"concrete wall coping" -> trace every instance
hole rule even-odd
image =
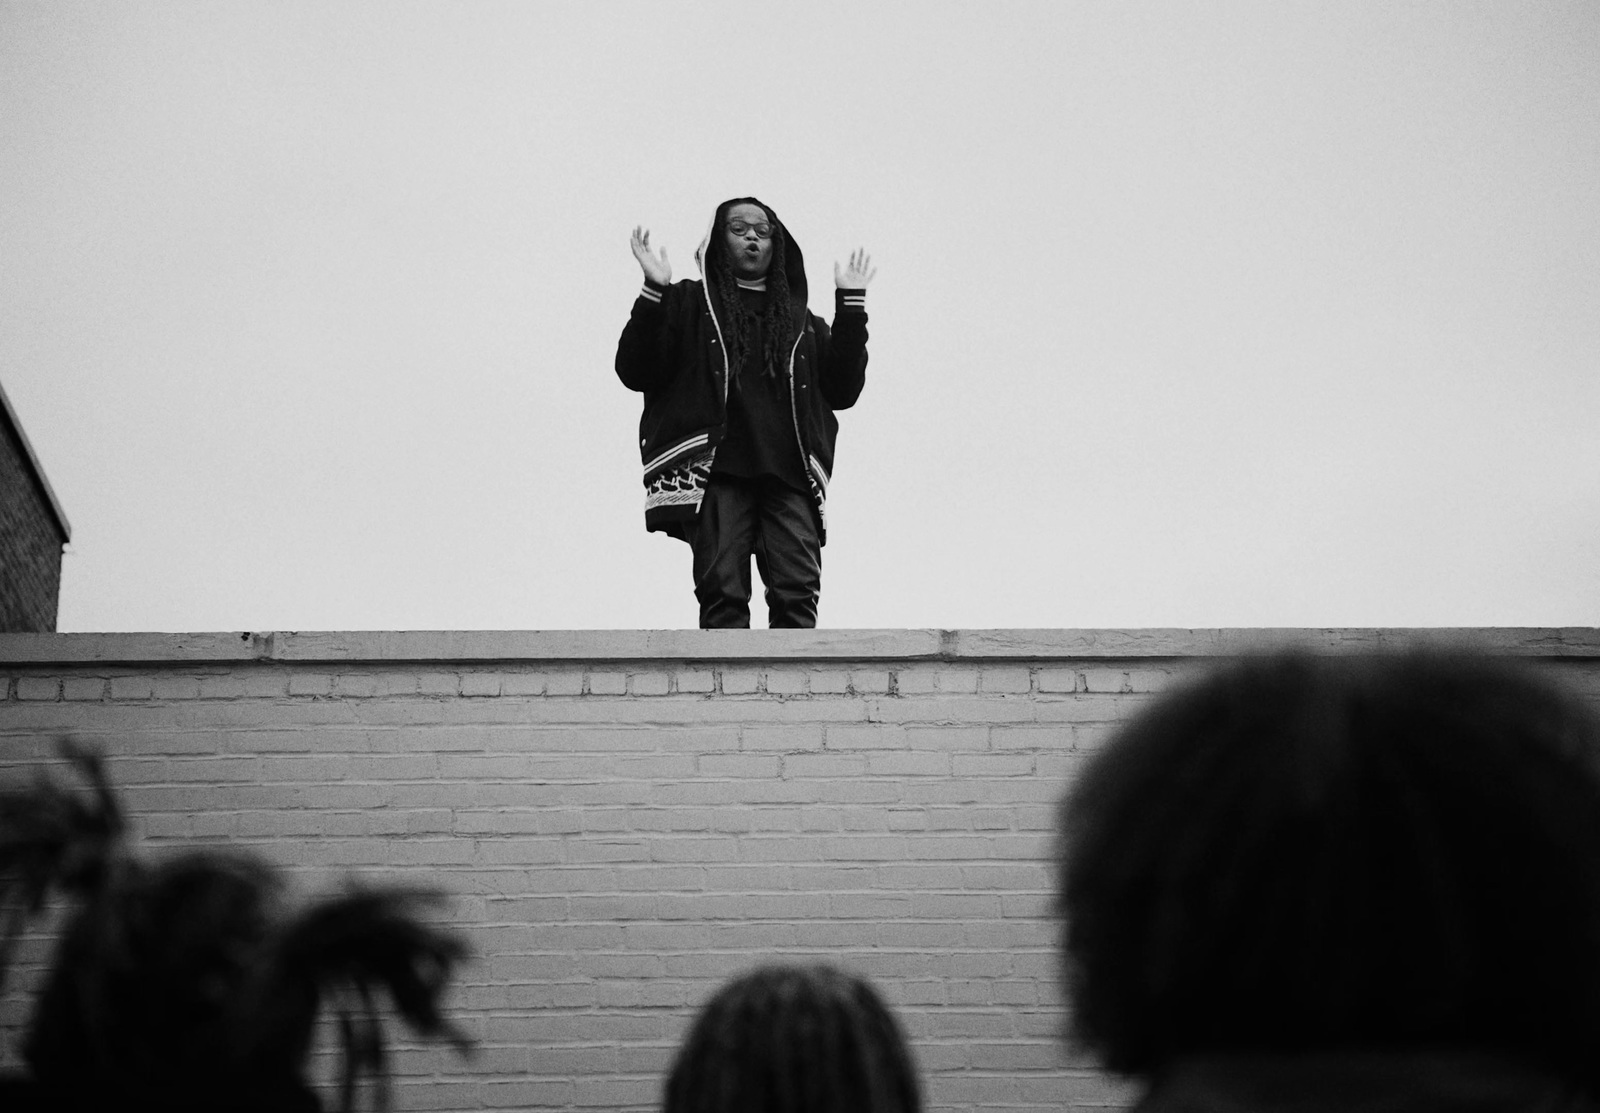
[[[1535,658],[1600,658],[1600,627],[1464,627],[1460,628],[954,629],[757,630],[735,631],[665,630],[274,632],[0,634],[0,666],[190,664],[241,662],[312,664],[449,662],[457,664],[578,661],[788,660],[953,661],[1222,658],[1271,647],[1296,646],[1327,652],[1379,651],[1424,644]]]

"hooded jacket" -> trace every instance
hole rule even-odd
[[[863,387],[867,360],[865,290],[836,290],[833,328],[809,312],[802,251],[770,205],[753,198],[735,198],[719,205],[695,257],[703,278],[663,286],[646,279],[619,341],[615,367],[622,384],[645,395],[638,436],[646,495],[645,528],[683,538],[683,525],[697,516],[717,448],[726,434],[730,368],[726,342],[729,322],[723,320],[717,261],[723,249],[720,235],[730,209],[741,202],[760,206],[768,215],[775,239],[782,237],[784,269],[793,311],[789,327],[786,375],[795,436],[825,537],[827,490],[832,473],[838,424],[833,412],[853,406]]]

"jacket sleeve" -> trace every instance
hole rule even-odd
[[[646,391],[661,385],[671,378],[675,370],[671,356],[674,347],[668,303],[675,301],[674,290],[646,279],[619,340],[614,369],[622,383],[631,390]]]
[[[820,321],[816,322],[817,363],[820,386],[830,407],[836,410],[849,408],[856,402],[864,385],[867,362],[867,313],[865,307],[865,290],[836,289],[835,317],[832,329]]]

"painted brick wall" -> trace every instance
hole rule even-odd
[[[482,1051],[467,1065],[433,1049],[410,1048],[399,1057],[402,1109],[651,1109],[666,1065],[696,1006],[725,978],[765,958],[818,957],[864,972],[879,984],[911,1032],[932,1109],[1095,1108],[1125,1103],[1129,1091],[1062,1046],[1048,863],[1055,800],[1113,727],[1196,662],[1267,640],[1297,640],[1335,649],[1401,644],[1413,631],[994,631],[692,632],[0,636],[0,777],[10,782],[53,755],[51,739],[67,733],[105,748],[148,848],[215,842],[257,848],[313,889],[347,873],[446,886],[478,952],[456,1001]],[[1546,661],[1600,700],[1600,631],[1492,631],[1431,633]],[[25,985],[48,957],[48,933],[30,937],[20,973]],[[0,1033],[12,1040],[26,1018],[13,991],[0,1011]]]
[[[56,624],[64,534],[37,479],[26,449],[7,412],[0,414],[0,631],[53,631]]]

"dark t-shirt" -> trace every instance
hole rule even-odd
[[[761,318],[768,297],[764,291],[739,290],[750,342],[743,364],[730,377],[727,408],[727,432],[714,457],[713,473],[752,479],[774,477],[803,493],[809,489],[801,457],[790,399],[786,365],[777,369],[777,373],[769,376],[765,370],[765,338]]]

